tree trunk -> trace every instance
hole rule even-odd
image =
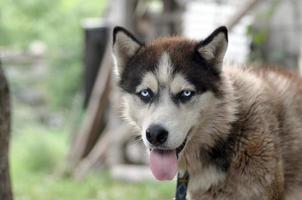
[[[10,104],[9,89],[8,84],[1,67],[1,62],[0,64],[0,118],[0,199],[3,200],[11,200],[13,199],[12,194],[10,178],[9,170],[9,166],[8,151],[9,147],[10,131],[11,127],[10,126]]]

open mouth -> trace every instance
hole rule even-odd
[[[178,170],[177,163],[179,155],[186,145],[187,137],[182,144],[178,148],[174,149],[166,149],[168,150],[160,149],[151,149],[150,152],[150,167],[153,174],[157,179],[161,181],[166,180],[172,180],[175,176],[176,175]]]

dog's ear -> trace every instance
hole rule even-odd
[[[116,69],[118,74],[121,74],[124,67],[125,67],[126,63],[131,57],[135,55],[135,54],[138,50],[143,44],[130,33],[130,32],[123,28],[118,26],[113,29],[113,53],[116,60]]]
[[[222,68],[223,59],[227,48],[228,42],[228,32],[227,27],[223,26],[218,28],[210,34],[207,38],[200,42],[197,48],[198,53],[200,54],[202,58],[203,58],[213,66],[217,72],[220,72]]]

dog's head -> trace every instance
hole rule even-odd
[[[177,37],[164,38],[156,40],[146,44],[142,43],[126,30],[120,27],[116,27],[113,32],[113,49],[115,61],[115,70],[118,77],[119,85],[123,92],[124,108],[124,113],[127,119],[140,130],[144,142],[147,147],[157,153],[153,158],[151,152],[151,163],[154,162],[153,168],[157,168],[157,173],[164,173],[159,170],[162,166],[158,166],[160,161],[170,163],[174,162],[174,155],[181,151],[191,130],[207,118],[214,106],[214,102],[218,99],[222,92],[219,88],[222,64],[228,41],[227,30],[224,26],[217,29],[205,39],[201,41],[195,41]],[[159,179],[170,179],[171,177],[164,176],[156,175]]]

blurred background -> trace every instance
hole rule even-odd
[[[0,0],[0,59],[10,87],[12,106],[12,126],[9,155],[12,184],[15,200],[49,200],[60,199],[65,200],[155,199],[159,200],[173,199],[176,182],[160,183],[153,179],[147,166],[146,153],[140,141],[135,138],[135,133],[120,119],[119,104],[119,94],[111,77],[112,60],[111,55],[111,32],[113,26],[120,25],[129,29],[142,40],[149,40],[160,36],[181,35],[195,39],[202,39],[220,25],[227,25],[229,29],[229,45],[225,61],[244,65],[286,67],[299,72],[302,68],[302,1],[297,0],[119,0],[8,0]]]

